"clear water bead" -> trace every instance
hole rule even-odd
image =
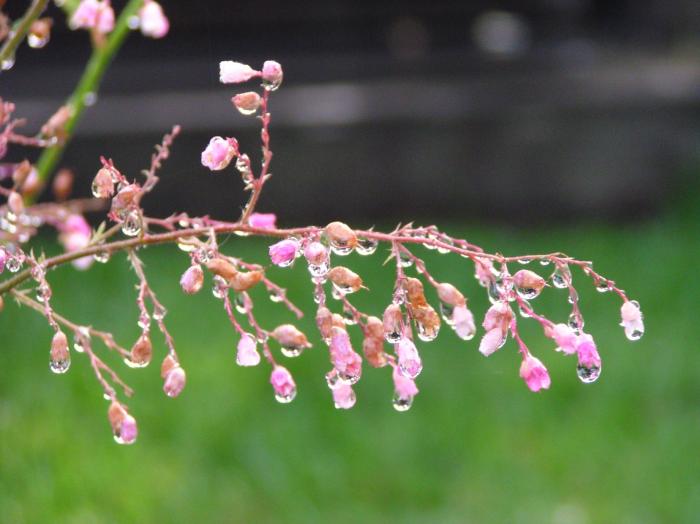
[[[110,258],[110,253],[107,251],[101,251],[94,254],[93,257],[96,262],[101,263],[103,264],[108,262]]]
[[[416,328],[418,337],[423,341],[428,342],[435,340],[439,333],[439,326],[429,328],[424,324],[420,322],[416,321]]]
[[[304,347],[295,345],[282,345],[281,348],[281,352],[284,356],[288,358],[292,358],[300,356],[303,351]]]
[[[127,236],[132,237],[139,235],[141,232],[142,227],[140,214],[136,210],[131,211],[126,215],[122,224],[122,230],[123,234]]]
[[[311,276],[315,278],[320,278],[326,276],[330,269],[330,265],[329,261],[326,261],[321,264],[317,265],[313,264],[308,264],[308,270]]]
[[[49,367],[52,372],[56,374],[61,374],[65,373],[69,370],[71,362],[70,357],[63,359],[50,359]]]
[[[27,37],[27,42],[30,47],[35,49],[39,49],[44,47],[49,41],[49,37],[48,33],[43,37],[33,33],[30,33]]]
[[[367,256],[371,255],[376,252],[378,246],[378,242],[377,240],[361,237],[359,237],[357,241],[356,251],[359,255],[363,256]]]
[[[454,306],[441,301],[439,307],[441,315],[443,319],[446,324],[452,326],[454,323],[453,318]]]
[[[214,297],[219,299],[223,299],[226,293],[227,287],[227,283],[225,279],[218,275],[213,278],[212,293]]]
[[[392,401],[394,409],[397,411],[402,412],[408,411],[411,407],[413,402],[413,397],[405,397],[395,394]]]
[[[278,393],[275,394],[275,399],[280,403],[287,404],[285,403],[290,403],[295,398],[296,394],[296,388],[294,388],[289,393],[285,395]]]
[[[584,322],[583,317],[575,313],[571,313],[568,319],[567,323],[570,328],[573,329],[576,334],[580,334],[584,327]]]
[[[602,366],[594,366],[588,367],[578,363],[577,368],[577,374],[580,380],[584,383],[591,383],[596,381],[599,377],[601,373]]]

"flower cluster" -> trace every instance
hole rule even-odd
[[[238,221],[226,221],[180,213],[164,218],[147,216],[140,201],[155,188],[179,128],[166,135],[139,179],[126,176],[111,159],[102,157],[92,183],[93,200],[66,200],[72,181],[65,173],[57,173],[53,185],[57,203],[32,205],[30,197],[41,186],[30,163],[0,164],[0,193],[7,201],[0,209],[0,274],[7,269],[12,275],[0,283],[0,297],[7,295],[44,316],[53,332],[49,353],[49,369],[60,375],[70,370],[72,352],[82,354],[89,362],[109,404],[107,417],[117,443],[132,444],[138,436],[136,420],[119,398],[118,389],[129,397],[131,390],[93,347],[97,340],[132,369],[146,367],[158,356],[165,395],[177,398],[185,388],[187,376],[166,323],[167,310],[150,285],[137,250],[154,244],[173,243],[181,250],[184,262],[179,284],[186,296],[201,292],[207,280],[232,327],[232,358],[241,367],[259,366],[264,360],[270,367],[270,384],[276,401],[289,404],[297,395],[297,384],[282,360],[297,358],[315,344],[327,348],[330,367],[325,376],[334,406],[342,410],[355,406],[364,364],[390,372],[393,406],[398,412],[410,409],[417,395],[425,345],[436,339],[445,324],[466,344],[480,334],[479,342],[470,343],[485,357],[501,349],[512,337],[520,355],[520,376],[529,389],[536,392],[551,387],[550,375],[540,359],[532,355],[519,333],[519,322],[527,318],[538,323],[560,353],[577,356],[577,374],[584,383],[593,382],[600,376],[601,360],[594,338],[585,330],[572,270],[578,270],[602,292],[614,292],[622,300],[621,324],[628,339],[637,341],[645,331],[641,309],[614,282],[594,271],[591,263],[557,253],[510,257],[489,253],[464,239],[455,238],[432,226],[403,225],[388,232],[355,229],[338,220],[321,227],[279,228],[275,213],[258,213],[257,202],[270,175],[270,98],[284,80],[281,64],[268,59],[259,69],[234,61],[220,62],[220,81],[226,85],[258,80],[261,88],[232,94],[231,102],[239,113],[260,120],[261,162],[253,162],[233,137],[213,136],[201,152],[201,164],[211,172],[236,172],[249,196]],[[53,291],[47,278],[51,268],[70,262],[78,269],[87,269],[94,261],[105,263],[114,252],[125,251],[137,283],[135,300],[139,335],[128,349],[117,343],[111,333],[73,322],[55,311],[51,300]],[[314,300],[317,335],[309,337],[291,322],[269,327],[254,314],[254,289],[264,287],[267,295],[300,319],[304,313],[268,275],[270,268],[286,268],[302,263],[308,271],[309,291]],[[352,255],[370,256],[376,253],[380,244],[387,247],[394,268],[393,293],[381,298],[382,306],[371,314],[353,305],[353,294],[368,292],[361,275],[352,269]],[[430,250],[472,264],[476,280],[484,289],[491,303],[478,327],[469,305],[465,282],[451,283],[436,279],[416,250]],[[0,101],[0,161],[11,143],[39,146],[55,144],[71,109],[56,114],[38,137],[23,137],[14,131],[20,122],[11,118],[14,106]],[[231,233],[269,237],[268,264],[255,264],[224,252],[218,238]],[[113,30],[114,14],[108,0],[82,0],[71,18],[71,25],[105,33]],[[532,302],[547,288],[562,289],[572,309],[563,322],[555,322],[536,312]],[[66,252],[54,257],[36,256],[24,246],[43,224],[55,229]],[[133,25],[155,39],[168,32],[168,22],[157,2],[147,0]],[[92,230],[83,212],[107,208],[107,220]],[[538,262],[550,275],[514,267]],[[353,340],[355,331],[362,341]]]

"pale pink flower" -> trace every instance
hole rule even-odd
[[[551,334],[549,336],[556,342],[558,351],[562,351],[566,354],[572,354],[576,352],[576,349],[578,337],[572,328],[565,324],[562,323],[554,325],[548,332]]]
[[[163,389],[167,396],[174,398],[178,396],[184,388],[186,381],[186,375],[184,369],[178,366],[170,370],[166,375]]]
[[[277,89],[283,80],[283,71],[281,65],[275,61],[269,60],[264,62],[262,70],[262,79],[264,83],[272,89]]]
[[[483,287],[488,287],[489,283],[493,280],[493,264],[489,259],[485,258],[479,258],[474,261],[475,267],[475,277]]]
[[[237,151],[231,141],[216,135],[211,140],[201,155],[201,164],[213,171],[223,170],[227,167],[232,159],[236,155]]]
[[[249,367],[250,366],[255,366],[259,364],[261,359],[260,355],[256,349],[256,342],[252,335],[247,333],[242,336],[237,345],[237,352],[236,361],[239,366]]]
[[[67,252],[73,252],[78,251],[87,247],[90,241],[92,233],[89,225],[83,216],[78,214],[72,214],[62,223],[57,226],[60,233],[59,239]],[[74,260],[72,263],[77,269],[84,270],[90,267],[94,260],[91,256],[87,256]]]
[[[458,336],[464,340],[470,340],[474,335],[476,331],[476,328],[473,315],[466,305],[462,305],[454,307],[452,317],[453,326]]]
[[[403,337],[395,346],[395,350],[398,358],[398,367],[400,372],[405,376],[411,379],[415,379],[422,371],[422,361],[415,345],[412,340],[407,337]]]
[[[98,13],[95,27],[97,31],[104,34],[112,32],[114,28],[115,22],[115,16],[114,11],[110,4],[106,1],[103,1],[101,7]]]
[[[282,403],[287,403],[292,401],[296,394],[296,385],[289,371],[282,366],[276,365],[273,369],[270,378],[270,382],[273,388],[277,400]]]
[[[168,33],[169,27],[169,22],[163,11],[162,6],[155,1],[151,0],[146,2],[139,12],[139,24],[141,32],[145,36],[157,39],[163,37]]]
[[[309,264],[318,266],[325,263],[328,259],[328,248],[324,245],[317,241],[313,241],[306,246],[304,250],[304,255]]]
[[[354,383],[358,381],[361,375],[362,370],[361,366],[362,362],[360,355],[353,350],[350,339],[347,333],[344,329],[337,327],[333,327],[331,333],[331,338],[329,346],[329,351],[332,364],[342,379]]]
[[[394,407],[399,411],[407,411],[411,406],[414,398],[419,392],[414,380],[405,376],[397,367],[394,367],[392,375],[394,386]]]
[[[278,242],[269,247],[269,255],[272,263],[281,267],[287,267],[294,261],[300,248],[299,242],[295,239],[290,238]]]
[[[261,72],[252,69],[249,65],[233,61],[220,61],[220,83],[239,83],[244,82],[256,76],[260,76]]]
[[[189,267],[181,276],[180,283],[182,290],[187,294],[195,294],[201,290],[203,283],[204,276],[203,271],[200,265],[196,264]]]
[[[645,330],[642,313],[639,304],[635,301],[625,301],[621,308],[621,325],[624,329],[626,335],[629,340],[638,340],[643,334]]]
[[[520,377],[524,379],[529,389],[534,392],[538,392],[542,389],[547,389],[550,387],[551,381],[546,368],[539,359],[528,354],[523,360],[520,369]]]
[[[479,351],[485,356],[489,356],[504,345],[506,340],[506,333],[499,327],[488,330],[480,341]]]
[[[82,28],[87,29],[95,29],[101,33],[108,33],[112,31],[114,27],[114,11],[108,1],[94,0],[82,0],[72,15],[70,22],[70,26],[74,29]]]
[[[119,437],[122,443],[127,444],[131,444],[135,442],[138,434],[137,424],[135,418],[127,413],[121,422],[119,433]]]
[[[7,251],[2,247],[0,247],[0,272],[1,274],[4,270],[6,261],[7,261],[8,257]]]
[[[332,393],[335,406],[338,409],[350,409],[355,405],[356,401],[356,396],[354,391],[351,386],[346,384],[343,384],[338,387],[334,389],[332,389]]]
[[[249,226],[256,228],[265,229],[276,229],[276,215],[273,213],[252,213],[249,218],[248,221]]]
[[[584,333],[578,337],[576,352],[577,350],[579,364],[588,368],[601,368],[601,360],[594,340],[592,336]]]

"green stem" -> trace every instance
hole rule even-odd
[[[57,165],[87,105],[86,99],[97,94],[102,78],[113,58],[121,47],[130,31],[128,24],[130,18],[137,15],[144,0],[129,0],[119,16],[116,22],[114,31],[110,34],[104,45],[94,48],[86,67],[75,89],[66,103],[71,109],[71,115],[65,125],[66,138],[60,143],[44,150],[36,164],[37,173],[41,182],[45,183]]]
[[[14,59],[15,51],[30,29],[32,24],[41,14],[45,9],[49,0],[34,0],[25,14],[23,18],[18,21],[13,27],[11,31],[10,36],[3,46],[0,50],[0,65],[9,59]]]

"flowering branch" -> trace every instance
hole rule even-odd
[[[0,69],[5,70],[10,69],[14,63],[15,52],[20,43],[22,42],[32,26],[34,22],[43,12],[47,8],[48,0],[34,0],[23,17],[15,23],[10,31],[7,39],[0,50]]]

